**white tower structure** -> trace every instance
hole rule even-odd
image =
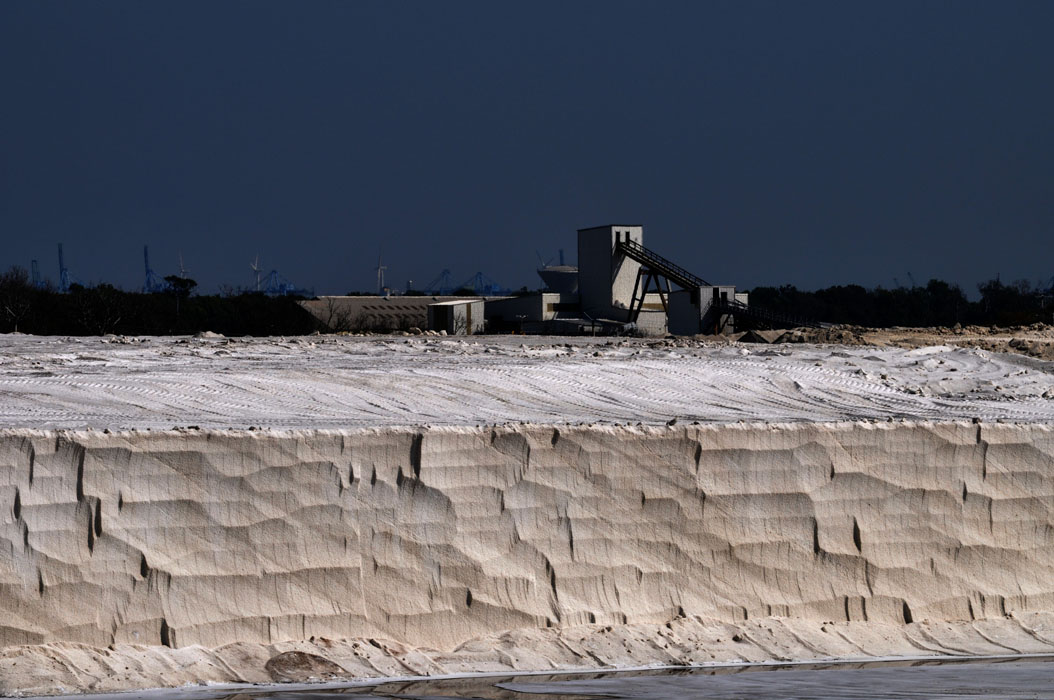
[[[579,292],[583,312],[596,319],[624,320],[631,306],[635,286],[641,265],[618,251],[617,246],[620,241],[631,241],[643,247],[643,227],[639,225],[609,225],[578,230]]]

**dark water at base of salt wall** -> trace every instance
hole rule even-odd
[[[148,698],[156,700],[183,697],[198,700],[362,700],[398,698],[405,700],[586,700],[590,698],[661,700],[669,699],[704,700],[883,700],[952,700],[985,697],[1006,700],[1054,700],[1054,656],[943,660],[939,659],[670,669],[637,671],[470,677],[389,681],[372,685],[299,687],[259,686],[230,689],[186,688],[92,697]]]

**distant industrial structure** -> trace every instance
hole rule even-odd
[[[578,292],[579,279],[578,274],[579,270],[576,266],[566,265],[564,258],[564,250],[559,250],[559,265],[543,264],[537,271],[545,284],[547,290],[552,292],[574,294]]]
[[[67,293],[69,290],[71,283],[69,271],[65,264],[65,262],[62,243],[58,243],[58,255],[59,277],[59,283],[58,287],[60,292]]]
[[[748,308],[747,294],[736,293],[734,285],[713,285],[645,247],[643,243],[643,227],[638,225],[609,225],[578,230],[578,268],[567,265],[541,267],[539,273],[548,290],[535,294],[488,301],[486,309],[489,330],[531,333],[617,333],[634,331],[647,335],[670,333],[681,335],[732,332],[737,311]]]
[[[437,296],[447,296],[452,295],[457,291],[469,291],[473,294],[480,296],[504,296],[510,292],[482,272],[477,272],[470,278],[457,285],[452,284],[452,272],[448,269],[444,269],[421,291],[425,294]],[[408,283],[408,293],[413,291]]]
[[[737,320],[753,316],[746,293],[737,293],[734,285],[713,285],[645,247],[641,225],[609,225],[578,230],[578,267],[565,264],[561,253],[560,265],[544,265],[537,271],[547,287],[544,291],[511,295],[479,273],[456,289],[473,292],[473,296],[450,296],[450,270],[445,270],[426,288],[433,296],[364,296],[320,297],[301,304],[332,330],[408,330],[415,328],[461,334],[513,332],[539,334],[607,334],[638,333],[644,335],[718,333],[734,332]]]
[[[248,264],[253,274],[253,284],[252,291],[264,294],[268,296],[314,296],[313,291],[299,288],[279,273],[277,269],[273,269],[266,275],[262,275],[259,263],[259,255]]]
[[[143,293],[159,293],[168,291],[170,287],[169,283],[165,280],[153,270],[150,263],[148,246],[144,246],[143,251],[145,271],[144,285],[142,289]]]

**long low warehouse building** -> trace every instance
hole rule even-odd
[[[481,297],[467,296],[323,296],[315,299],[302,301],[301,305],[330,331],[339,332],[395,331],[416,328],[424,329],[429,327],[429,305],[440,303],[471,301],[482,301]],[[484,318],[480,312],[479,319]]]

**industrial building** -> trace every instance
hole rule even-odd
[[[370,332],[407,330],[414,328],[426,329],[429,321],[429,308],[432,304],[467,300],[480,302],[480,297],[444,296],[386,296],[363,295],[359,296],[324,296],[300,302],[301,306],[314,316],[322,325],[333,331]],[[481,312],[477,318],[484,319]]]
[[[549,288],[544,291],[505,297],[363,296],[359,297],[322,297],[302,304],[332,330],[405,330],[414,326],[453,334],[500,333],[561,334],[605,334],[636,333],[645,335],[719,333],[734,332],[736,319],[749,315],[747,294],[737,293],[734,285],[713,285],[645,247],[642,225],[609,225],[582,229],[577,231],[578,265],[543,266],[538,272]]]
[[[593,321],[583,316],[578,293],[546,291],[488,301],[485,309],[489,332],[512,332],[532,334],[577,334],[596,330]]]
[[[747,295],[736,291],[733,285],[712,285],[644,247],[642,225],[609,225],[578,230],[578,269],[564,265],[538,270],[543,281],[558,280],[563,289],[577,288],[577,292],[552,290],[530,295],[487,301],[486,310],[489,332],[554,333],[606,333],[632,331],[647,335],[675,334],[722,333],[734,331],[735,310],[747,308]],[[577,277],[573,286],[567,279]]]
[[[434,302],[428,305],[427,309],[428,325],[428,330],[444,331],[449,335],[472,335],[485,332],[484,298]]]

